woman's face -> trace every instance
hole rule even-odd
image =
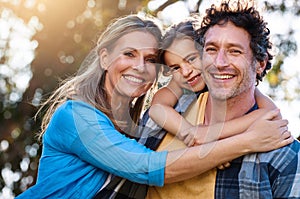
[[[113,93],[115,97],[127,97],[133,98],[138,97],[147,92],[155,80],[157,73],[156,67],[157,59],[157,52],[158,44],[156,39],[151,33],[140,31],[134,31],[119,38],[114,45],[114,48],[110,51],[104,49],[100,50],[101,64],[107,71],[105,86],[110,97]]]
[[[195,92],[203,90],[205,86],[205,84],[201,76],[200,67],[201,63],[200,60],[200,56],[198,51],[195,47],[193,39],[188,38],[183,38],[179,39],[175,39],[169,48],[165,51],[164,58],[165,62],[170,68],[172,72],[173,78],[183,88],[191,90]]]

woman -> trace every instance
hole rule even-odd
[[[168,152],[155,152],[139,144],[134,138],[134,132],[143,103],[144,96],[155,80],[158,74],[157,57],[157,51],[161,36],[160,28],[150,19],[143,19],[134,15],[129,15],[116,20],[107,27],[100,37],[95,48],[90,55],[88,60],[84,62],[84,68],[76,76],[69,79],[62,84],[46,102],[49,106],[42,125],[43,151],[39,166],[37,184],[16,198],[92,198],[109,180],[108,176],[111,174],[125,178],[138,183],[159,186],[172,182],[183,180],[203,172],[219,164],[249,152],[270,150],[284,145],[290,142],[286,134],[282,135],[280,127],[284,121],[273,123],[272,127],[274,131],[268,134],[262,134],[260,130],[256,129],[246,132],[243,136],[237,135],[235,139],[226,139],[215,142],[216,146],[207,158],[198,159],[199,147],[194,147],[187,150]],[[264,141],[272,139],[267,145]],[[225,147],[228,152],[223,152]],[[185,164],[192,161],[192,164]]]

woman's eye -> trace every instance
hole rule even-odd
[[[155,57],[148,57],[150,58],[146,58],[145,61],[151,63],[157,63],[157,58]]]
[[[134,57],[134,54],[131,52],[124,52],[124,55],[130,57]]]

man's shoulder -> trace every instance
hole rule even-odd
[[[262,153],[262,155],[270,156],[288,154],[286,153],[295,155],[299,153],[300,149],[300,142],[298,140],[294,140],[291,144],[285,146],[272,151],[266,153]]]
[[[295,151],[297,151],[298,154],[300,150],[300,144],[299,140],[295,139],[294,142],[293,142],[289,145],[288,145],[284,147],[290,148]]]
[[[292,164],[297,167],[299,168],[300,166],[300,161],[299,157],[300,149],[300,142],[297,140],[293,140],[295,141],[290,144],[275,150],[269,152],[263,153],[259,153],[260,161],[263,162],[267,163],[273,167],[276,168],[283,168],[287,167]]]
[[[298,140],[294,140],[291,144],[285,146],[268,152],[256,153],[254,153],[246,155],[241,159],[236,159],[237,163],[239,161],[238,160],[244,163],[256,163],[261,164],[270,165],[274,167],[280,167],[288,164],[292,161],[296,159],[299,165],[298,165],[300,168],[300,160],[298,156],[299,156],[300,150],[300,143]]]

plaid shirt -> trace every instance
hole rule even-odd
[[[224,170],[218,170],[216,179],[215,198],[246,199],[252,198],[259,199],[270,199],[274,198],[287,199],[293,199],[300,198],[300,142],[296,140],[289,145],[269,152],[261,153],[252,153],[236,159],[231,162],[231,166]],[[250,112],[258,108],[256,104],[249,112]]]
[[[218,170],[217,173],[215,189],[215,199],[269,199],[273,198],[290,199],[300,199],[300,144],[296,139],[292,144],[266,153],[255,153],[243,156],[232,161],[230,167],[224,170]],[[155,146],[159,144],[163,138],[166,132],[152,121],[147,112],[146,112],[142,120],[143,130],[140,142],[146,145],[151,144]],[[184,95],[180,99],[175,108],[179,113],[184,113],[192,102],[197,97],[194,95]]]
[[[140,136],[139,142],[150,148],[154,150],[156,150],[158,146],[164,137],[166,133],[166,131],[159,126],[150,118],[148,113],[149,109],[143,114],[143,116],[140,123],[141,127],[139,132],[139,136]],[[178,113],[182,114],[187,110],[190,105],[200,94],[200,91],[199,93],[193,94],[186,94],[181,96],[174,108]]]
[[[246,199],[270,199],[274,198],[287,199],[287,198],[292,199],[300,198],[300,146],[299,142],[295,140],[293,143],[285,147],[265,153],[255,153],[243,156],[232,161],[230,167],[224,170],[218,170],[216,181],[215,198]]]

